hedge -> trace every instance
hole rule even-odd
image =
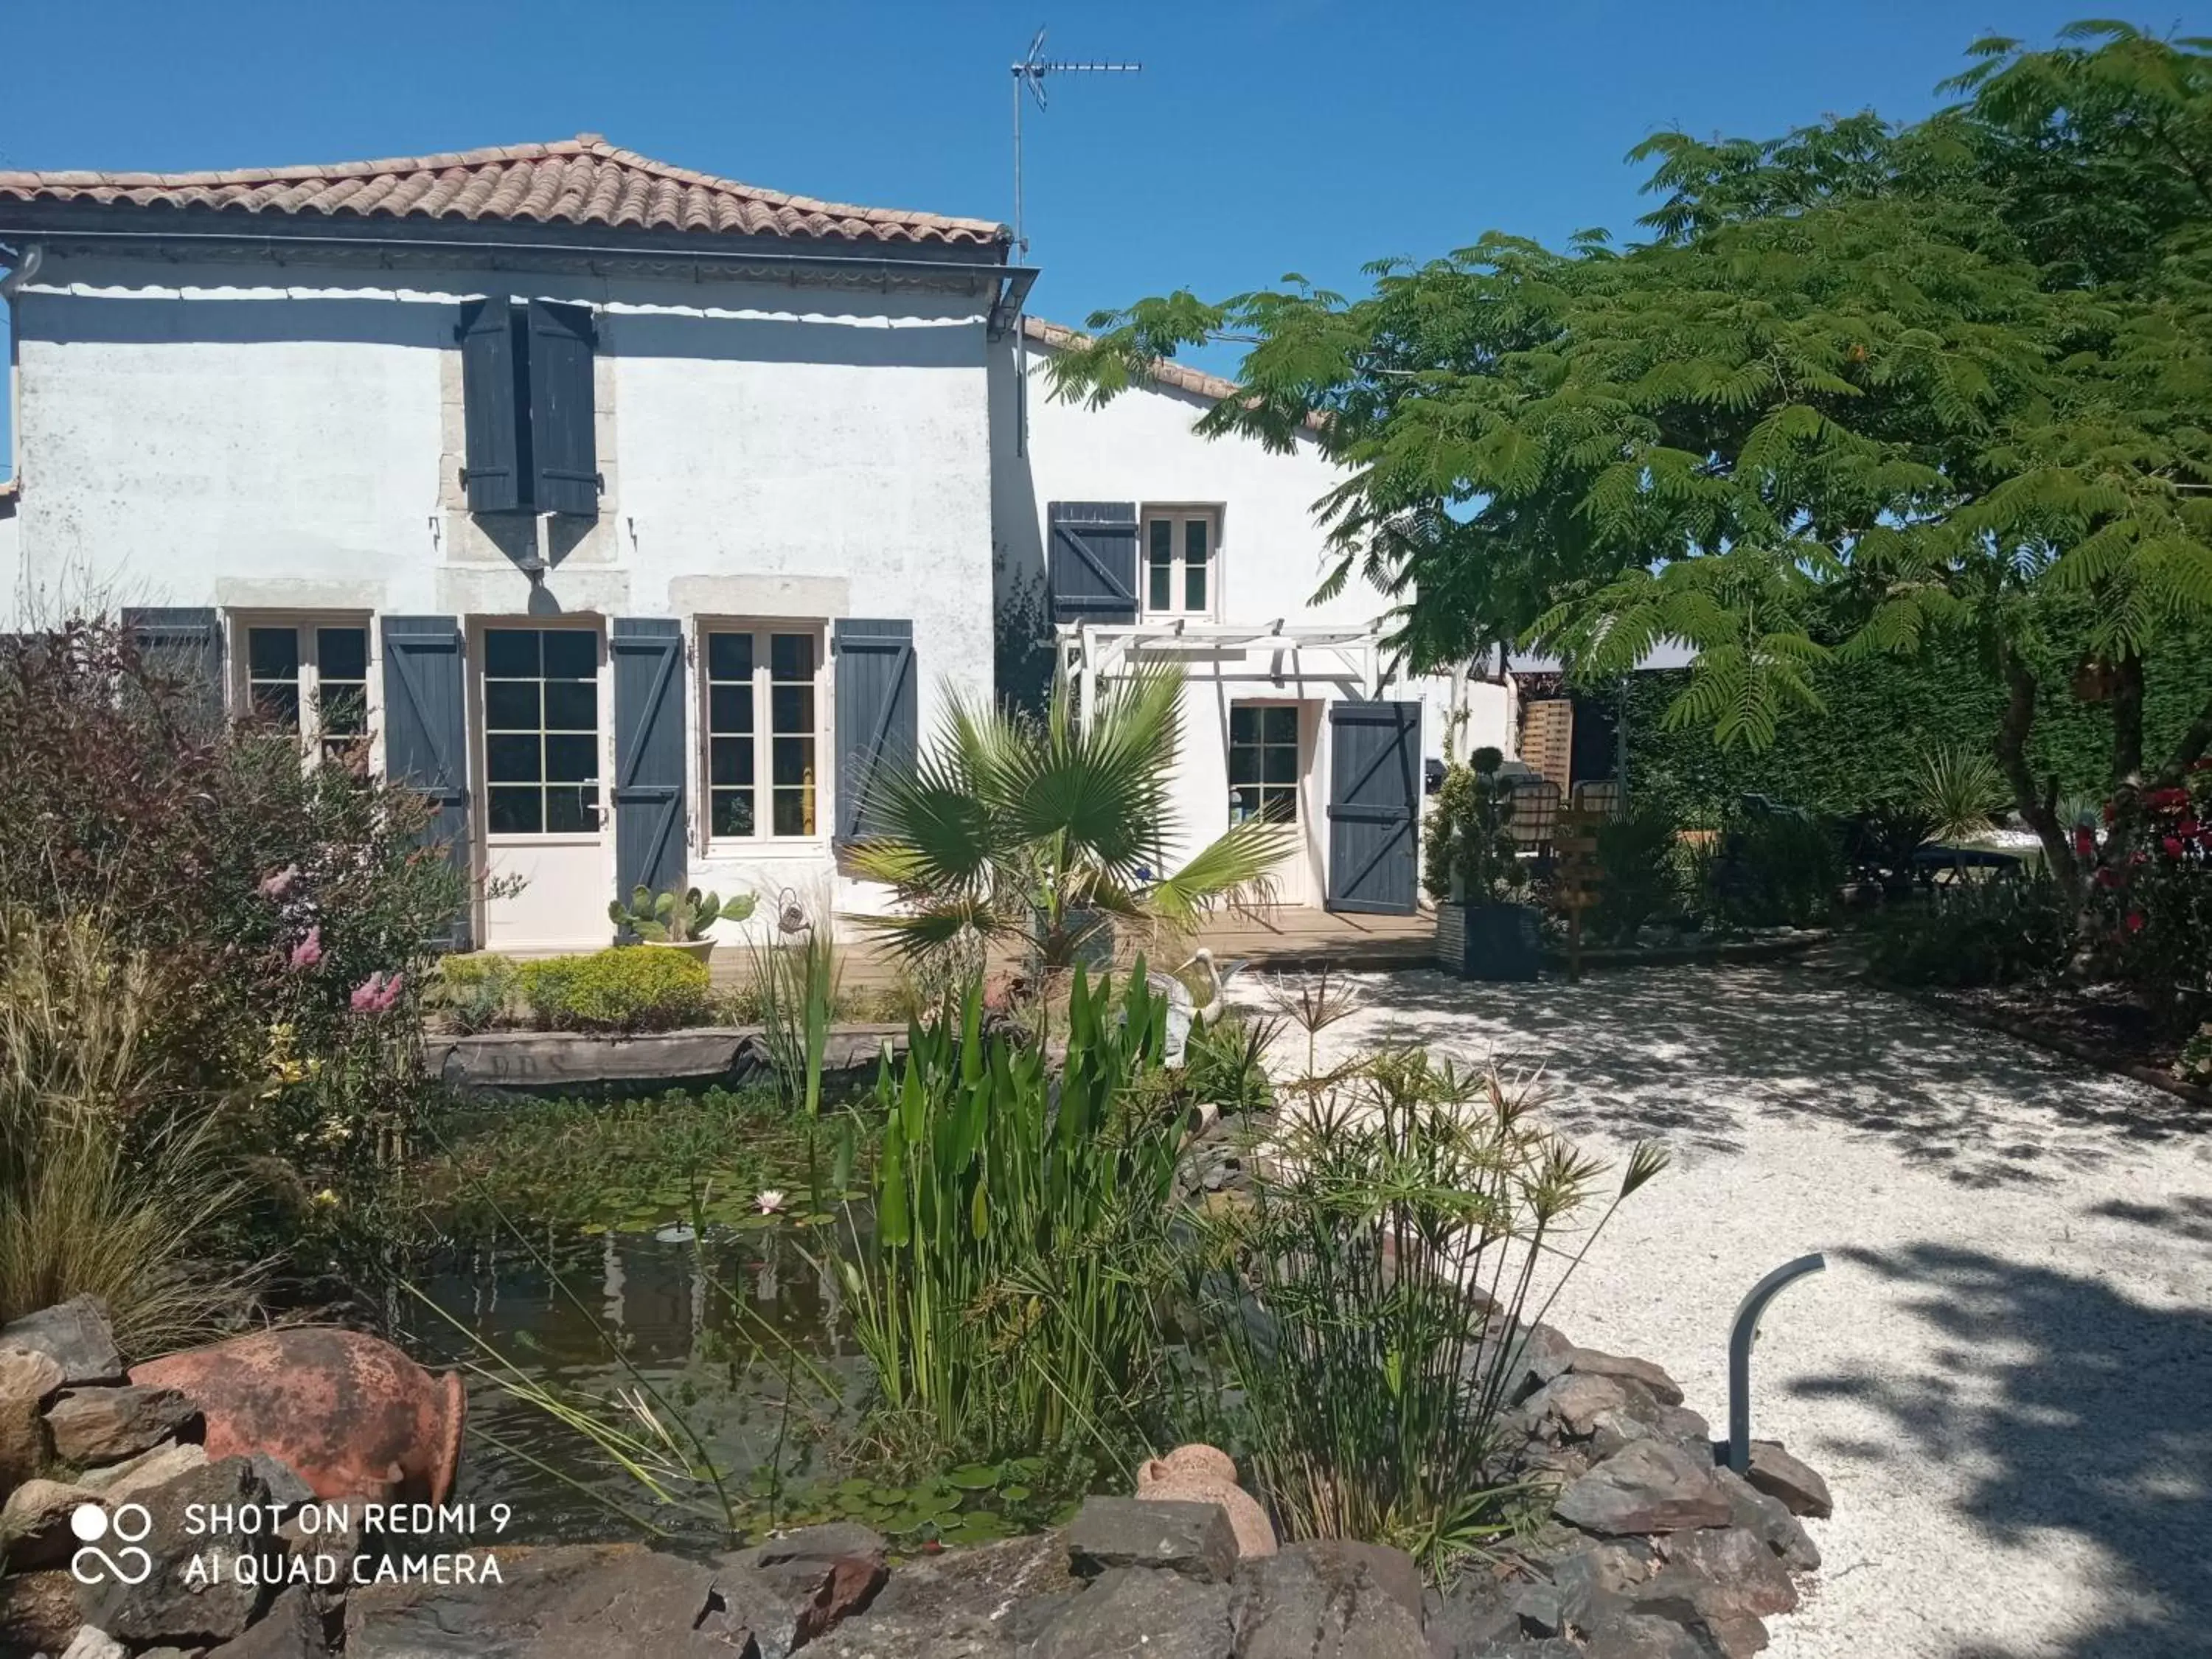
[[[1764,752],[1722,751],[1705,726],[1664,731],[1662,717],[1686,680],[1687,670],[1654,671],[1634,676],[1626,696],[1631,792],[1656,791],[1696,823],[1712,823],[1739,795],[1751,792],[1816,810],[1843,812],[1911,796],[1917,761],[1930,747],[1966,744],[1992,753],[2004,699],[1996,681],[1969,654],[1931,649],[1913,656],[1825,667],[1814,678],[1826,712],[1796,714],[1783,724],[1774,744]],[[2057,772],[2063,796],[2102,799],[2109,776],[2112,725],[2108,707],[2080,702],[2063,684],[2045,686],[2029,748],[2039,780]],[[2155,765],[2212,694],[2212,638],[2152,657],[2146,663],[2145,751]]]

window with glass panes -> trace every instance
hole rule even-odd
[[[598,634],[590,630],[495,628],[483,632],[483,684],[487,828],[493,835],[588,834],[599,829],[600,739]]]
[[[1218,520],[1212,509],[1152,508],[1145,515],[1144,535],[1146,611],[1150,614],[1192,615],[1209,613],[1214,603],[1214,569]]]
[[[823,652],[819,629],[713,629],[705,634],[709,832],[714,838],[811,837],[819,834],[817,692]]]
[[[1231,823],[1256,820],[1289,824],[1298,819],[1299,710],[1295,705],[1231,704],[1229,753]]]
[[[263,621],[243,623],[246,711],[261,721],[294,733],[311,757],[350,763],[357,758],[368,732],[368,630],[364,623],[303,621]]]

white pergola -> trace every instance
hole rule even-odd
[[[1334,659],[1337,672],[1320,675],[1355,683],[1362,697],[1378,697],[1384,684],[1383,656],[1378,629],[1351,625],[1287,626],[1280,617],[1265,625],[1212,623],[1175,618],[1133,624],[1060,623],[1054,629],[1058,668],[1077,689],[1083,708],[1091,707],[1091,690],[1098,682],[1120,677],[1148,662],[1212,658],[1211,667],[1220,678],[1280,683],[1300,673],[1313,678],[1313,665],[1286,669],[1285,660],[1316,653]]]

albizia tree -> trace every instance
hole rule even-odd
[[[1378,262],[1371,294],[1352,300],[1299,282],[1209,303],[1182,291],[1094,317],[1095,341],[1055,363],[1060,393],[1104,401],[1143,376],[1147,361],[1210,339],[1245,341],[1242,398],[1222,402],[1202,424],[1286,447],[1314,413],[1346,481],[1317,507],[1342,556],[1333,585],[1358,569],[1397,597],[1395,641],[1419,669],[1500,644],[1560,653],[1577,676],[1615,676],[1668,637],[1696,653],[1671,721],[1709,723],[1723,744],[1771,743],[1780,720],[1820,708],[1811,671],[1822,662],[1966,639],[2006,693],[1995,754],[2060,879],[2086,896],[2092,863],[2131,856],[2147,793],[2172,787],[2212,742],[2212,705],[2162,754],[2143,753],[2143,662],[2212,613],[2212,40],[2166,40],[2105,22],[2075,27],[2050,51],[1997,39],[1977,44],[1955,106],[1910,126],[1860,114],[1759,143],[1655,137],[1632,158],[1650,166],[1649,240],[1622,249],[1592,232],[1560,251],[1496,233],[1427,264]],[[2116,835],[2086,853],[2058,817],[2056,780],[2035,775],[2029,744],[2039,706],[2075,694],[2110,702]]]

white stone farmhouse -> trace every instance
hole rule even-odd
[[[874,771],[913,750],[951,693],[991,695],[995,663],[1061,661],[1094,683],[1150,656],[1181,659],[1192,671],[1179,806],[1193,842],[1250,813],[1297,823],[1300,846],[1279,882],[1285,902],[1410,910],[1423,757],[1442,750],[1444,691],[1390,686],[1374,636],[1382,597],[1356,585],[1325,606],[1309,603],[1324,560],[1310,507],[1329,484],[1327,464],[1189,430],[1221,385],[1175,368],[1101,411],[1049,401],[1038,380],[1061,332],[1019,316],[1030,281],[997,223],[797,198],[652,161],[586,134],[570,141],[370,162],[167,175],[0,172],[0,261],[15,337],[13,484],[0,486],[0,622],[22,628],[91,596],[206,676],[231,707],[293,723],[308,756],[367,745],[369,763],[434,793],[445,836],[472,874],[525,877],[520,891],[479,903],[461,943],[526,951],[606,943],[608,898],[639,882],[764,892],[830,890],[848,912],[881,899],[838,872]],[[1503,740],[1504,694],[1477,684],[1467,744]]]

